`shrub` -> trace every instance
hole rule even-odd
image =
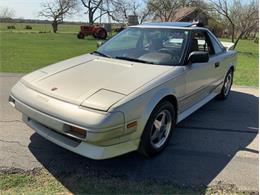
[[[32,26],[28,25],[27,26],[26,24],[25,29],[30,30],[32,29]]]
[[[13,25],[9,26],[7,26],[7,29],[15,29],[17,28]]]

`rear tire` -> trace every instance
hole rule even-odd
[[[176,112],[174,107],[173,104],[168,101],[161,101],[155,108],[150,116],[146,125],[144,129],[144,131],[141,137],[141,142],[139,148],[139,152],[140,152],[146,156],[149,157],[155,156],[165,149],[168,144],[173,132],[173,130],[176,124]]]
[[[99,39],[103,39],[103,40],[107,38],[107,33],[105,29],[99,29],[97,33],[97,36],[95,36]]]
[[[224,100],[227,99],[228,95],[229,97],[230,92],[233,82],[233,69],[230,69],[227,74],[225,78],[223,86],[221,90],[221,92],[216,98],[220,100]]]

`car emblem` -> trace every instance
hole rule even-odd
[[[50,90],[53,91],[54,91],[58,89],[59,88],[54,87]]]

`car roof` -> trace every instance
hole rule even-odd
[[[151,23],[147,23],[141,24],[141,26],[143,25],[148,26],[146,25],[161,26],[165,26],[174,27],[172,26],[179,27],[190,27],[195,23],[189,22],[149,22]]]
[[[204,26],[200,23],[196,22],[148,22],[150,23],[145,23],[138,25],[132,27],[140,27],[149,28],[147,27],[153,28],[151,27],[156,28],[177,28],[194,29],[206,29],[201,26]]]

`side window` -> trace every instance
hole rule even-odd
[[[210,39],[214,49],[216,55],[217,54],[223,53],[223,51],[224,49],[219,45],[215,39],[216,38],[211,37],[213,36],[209,34]]]
[[[214,49],[213,51],[212,45],[210,41],[206,35],[206,33],[202,32],[194,32],[192,36],[191,46],[190,51],[190,53],[194,51],[201,51],[208,52],[210,56],[214,54]]]

